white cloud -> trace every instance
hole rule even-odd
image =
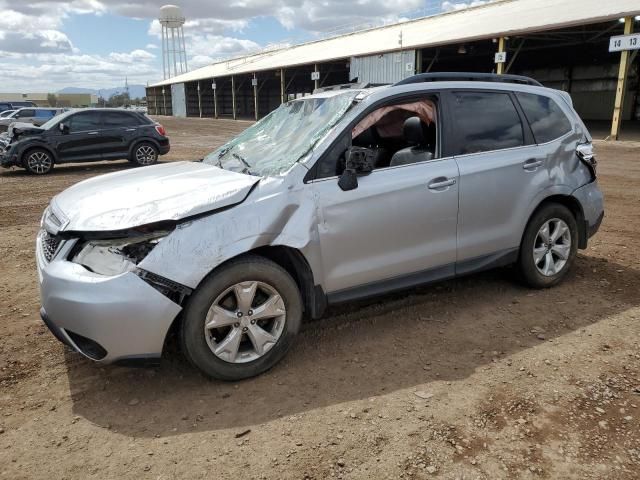
[[[493,0],[474,0],[468,2],[446,1],[442,2],[442,10],[447,11],[453,11],[460,10],[472,7],[483,5],[491,2]]]
[[[157,80],[160,75],[160,26],[156,18],[164,1],[152,0],[66,0],[37,0],[20,2],[15,0],[0,0],[0,69],[3,88],[23,89],[26,84],[33,90],[39,85],[47,90],[68,86],[109,87],[121,83],[125,75],[133,82],[144,83]],[[244,37],[257,19],[272,17],[287,29],[304,31],[308,37],[353,25],[386,23],[403,19],[406,13],[433,9],[454,10],[487,2],[484,0],[357,0],[353,1],[333,0],[238,0],[213,3],[209,0],[179,0],[187,20],[184,29],[190,69],[212,63],[220,58],[254,51],[264,46]],[[74,15],[91,15],[100,16],[106,14],[120,15],[149,21],[149,44],[131,45],[129,51],[98,55],[79,51],[65,32],[65,21]],[[273,43],[294,42],[298,40],[275,38]]]
[[[136,50],[129,52],[114,52],[104,56],[82,54],[34,53],[5,55],[0,57],[0,71],[12,73],[3,79],[2,90],[15,91],[24,91],[27,84],[30,91],[53,91],[63,87],[72,86],[98,88],[109,88],[123,83],[126,75],[130,84],[140,83],[145,84],[149,78],[157,78],[158,70],[154,55],[143,50]]]
[[[155,55],[151,53],[144,50],[138,49],[128,53],[109,53],[108,59],[117,62],[129,64],[141,62],[147,62],[151,61],[155,59]]]

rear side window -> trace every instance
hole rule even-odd
[[[23,109],[18,112],[17,116],[21,118],[32,117],[36,116],[35,115],[35,110],[29,109]]]
[[[103,112],[103,119],[105,128],[110,128],[127,127],[138,126],[140,123],[139,119],[136,116],[122,112]]]
[[[530,125],[537,144],[549,142],[562,136],[572,130],[572,125],[564,113],[554,100],[548,97],[540,95],[525,93],[516,93],[516,97],[520,103]]]
[[[453,92],[452,123],[457,134],[457,144],[453,149],[454,155],[459,155],[498,150],[522,146],[524,145],[524,134],[520,117],[508,93],[488,92],[470,92]]]
[[[54,111],[50,110],[37,110],[35,113],[35,117],[38,118],[45,118],[49,119],[53,117],[55,113]]]

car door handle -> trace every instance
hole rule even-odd
[[[532,171],[543,165],[544,162],[542,160],[532,159],[528,159],[523,165],[523,169]]]
[[[93,131],[95,132],[89,132],[86,134],[91,135],[96,135],[100,132],[96,131]]]
[[[445,177],[440,177],[433,180],[427,185],[430,190],[437,190],[452,186],[456,184],[456,179],[449,179]]]
[[[131,132],[133,132],[137,130],[134,128],[128,128],[124,131]]]

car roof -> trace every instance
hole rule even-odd
[[[478,81],[435,81],[431,82],[410,83],[399,85],[395,85],[384,88],[370,89],[375,91],[368,96],[367,100],[373,102],[384,99],[390,96],[403,93],[424,92],[435,92],[443,90],[453,90],[457,89],[472,90],[479,90],[532,93],[555,97],[559,97],[563,96],[564,92],[542,86],[509,83]]]

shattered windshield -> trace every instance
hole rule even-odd
[[[353,103],[359,91],[349,91],[336,95],[295,100],[284,104],[229,142],[210,154],[204,159],[205,163],[218,166],[228,170],[260,176],[277,175],[285,171],[309,152],[322,137],[338,122]]]

